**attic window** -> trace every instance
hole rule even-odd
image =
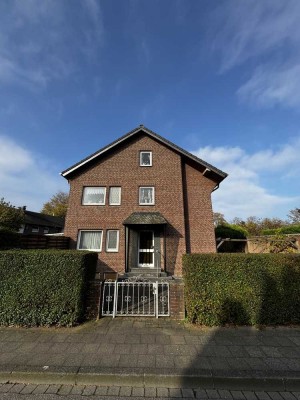
[[[152,152],[150,151],[141,151],[140,154],[140,166],[145,166],[147,167],[152,166]]]

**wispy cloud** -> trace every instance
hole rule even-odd
[[[23,1],[16,0],[2,3],[0,17],[0,85],[21,85],[32,89],[45,88],[51,81],[67,79],[79,69],[87,54],[94,54],[102,43],[103,39],[103,24],[99,3],[93,0],[81,1],[81,7],[72,8],[72,13],[69,5],[65,2],[45,0],[29,0]],[[85,29],[78,29],[81,23],[85,23]]]
[[[267,149],[253,153],[248,153],[243,149],[239,147],[212,147],[208,146],[200,149],[193,153],[201,158],[226,171],[229,175],[221,185],[220,189],[214,193],[213,200],[214,210],[224,213],[228,220],[238,216],[244,218],[254,214],[259,217],[274,216],[278,216],[284,218],[288,211],[296,206],[300,201],[300,197],[287,196],[280,191],[280,182],[288,181],[292,185],[300,174],[300,137],[288,144],[283,145],[276,150],[272,149]],[[268,180],[268,188],[263,183],[263,177]]]
[[[68,191],[68,186],[52,167],[50,161],[45,161],[45,157],[34,154],[24,147],[18,144],[6,136],[0,134],[0,197],[3,197],[14,205],[19,206],[27,205],[29,210],[40,211],[44,202],[48,201],[53,194],[60,190]]]
[[[248,62],[250,70],[254,60],[256,67],[250,73],[250,78],[240,88],[237,93],[240,99],[261,107],[270,107],[278,105],[295,108],[299,108],[300,102],[298,78],[300,67],[300,27],[299,23],[300,5],[299,0],[263,0],[250,0],[246,2],[230,1],[222,4],[214,15],[215,23],[221,27],[215,37],[213,48],[220,56],[220,73],[225,73],[229,70]]]

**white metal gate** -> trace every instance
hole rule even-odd
[[[156,281],[157,282],[143,281],[128,281],[105,281],[103,286],[102,307],[102,316],[150,316],[154,317],[165,316],[169,316],[169,283]]]

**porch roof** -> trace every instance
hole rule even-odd
[[[145,224],[150,225],[163,225],[168,224],[166,220],[160,212],[134,212],[128,217],[124,220],[123,225],[141,225]]]

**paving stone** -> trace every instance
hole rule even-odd
[[[59,390],[58,393],[60,395],[66,395],[70,394],[71,391],[73,386],[71,385],[62,385]]]
[[[96,386],[92,385],[90,385],[85,387],[82,393],[82,395],[86,396],[90,396],[94,395],[96,390]]]
[[[50,385],[46,392],[46,394],[57,394],[61,387],[61,385],[57,384],[54,384]]]
[[[39,386],[38,384],[34,390],[33,390],[32,394],[45,394],[47,390],[49,387],[49,385],[43,384],[39,384]]]
[[[144,396],[147,397],[156,397],[156,388],[154,387],[146,387],[144,391]]]
[[[191,389],[181,389],[183,399],[184,398],[194,398],[194,391]]]
[[[110,396],[118,396],[120,391],[120,387],[118,386],[112,386],[108,388],[108,390],[107,395]]]
[[[14,384],[10,390],[8,391],[11,393],[19,393],[23,390],[26,385],[24,384]]]
[[[222,400],[223,399],[233,399],[233,398],[229,390],[218,390],[219,394]]]
[[[72,386],[72,388],[70,392],[70,394],[75,395],[82,395],[83,391],[85,387],[84,385],[76,385]]]
[[[273,400],[283,400],[283,399],[279,392],[267,392],[267,393],[270,397]]]
[[[169,388],[169,395],[172,399],[172,397],[177,398],[182,398],[182,396],[181,389],[177,388]]]
[[[290,392],[279,392],[283,399],[286,400],[294,400],[296,399],[294,395]]]
[[[131,396],[132,388],[133,387],[125,386],[123,387],[122,388],[121,386],[119,395],[120,397],[124,396],[127,397]]]
[[[258,400],[269,400],[271,399],[269,395],[268,396],[267,392],[258,391],[260,392],[255,392],[256,396],[257,396]]]
[[[34,391],[37,386],[38,385],[32,384],[27,384],[29,385],[25,385],[21,392],[21,394],[30,394]]]
[[[196,398],[199,399],[208,399],[208,396],[205,390],[201,389],[195,389],[196,394]]]
[[[297,400],[300,400],[300,392],[292,392],[292,393]]]
[[[256,397],[255,392],[249,391],[243,391],[244,397],[245,395],[246,400],[257,400],[257,395]]]
[[[157,388],[157,397],[160,398],[168,398],[169,396],[169,392],[167,388]]]
[[[95,395],[106,395],[108,390],[108,386],[98,386],[96,389]]]
[[[144,388],[142,387],[133,387],[132,390],[132,395],[130,396],[135,397],[143,397],[144,395]]]
[[[207,391],[206,389],[207,397],[210,399],[219,399],[220,397],[219,392],[217,390],[209,389]]]
[[[245,397],[241,391],[233,390],[235,391],[231,391],[231,394],[234,400],[245,400]]]

